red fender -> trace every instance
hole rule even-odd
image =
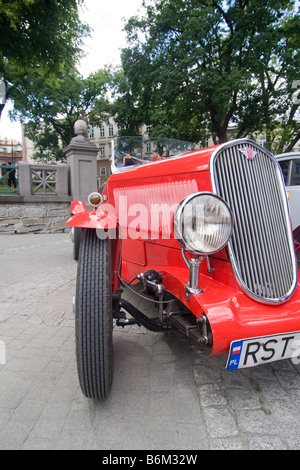
[[[87,211],[85,203],[81,201],[73,201],[71,205],[71,211],[73,215],[66,223],[66,225],[72,227],[76,227],[96,229],[116,229],[118,221],[115,213],[112,206],[107,204],[102,204],[96,209],[98,210]]]
[[[78,201],[72,201],[71,206],[71,212],[73,215],[86,211],[86,204],[82,201],[76,200]]]
[[[88,228],[100,230],[97,234],[100,238],[108,236],[110,238],[111,256],[112,282],[112,287],[114,294],[120,286],[120,282],[118,276],[119,262],[120,248],[121,242],[118,236],[118,220],[116,216],[114,207],[109,204],[101,204],[96,210],[88,211],[86,209],[86,204],[81,201],[73,201],[71,207],[72,217],[67,221],[66,225],[72,227],[78,227],[84,229]],[[101,230],[110,230],[112,231],[109,235],[103,233],[101,234]]]

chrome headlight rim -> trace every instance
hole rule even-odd
[[[92,207],[97,208],[103,201],[103,196],[98,192],[94,191],[88,195],[88,202]],[[93,198],[99,199],[98,200],[98,202],[93,202]]]
[[[181,201],[178,206],[175,212],[174,217],[174,233],[175,237],[184,249],[189,252],[196,255],[201,256],[207,256],[212,255],[222,250],[229,242],[231,238],[233,231],[233,216],[232,211],[229,205],[223,198],[216,194],[208,191],[203,191],[201,192],[193,193],[188,196]],[[190,246],[188,241],[184,235],[183,230],[183,222],[182,224],[183,213],[187,205],[195,198],[200,196],[209,196],[215,198],[225,206],[230,216],[230,232],[227,237],[225,241],[214,250],[206,251],[195,250],[194,248]]]

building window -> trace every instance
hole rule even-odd
[[[103,124],[100,128],[100,138],[101,138],[105,137],[105,128]]]
[[[89,138],[93,138],[95,137],[94,132],[94,128],[93,126],[89,126],[88,132]]]
[[[99,148],[101,158],[102,157],[106,156],[105,155],[105,146],[100,146]]]
[[[146,125],[146,132],[149,133],[151,132],[151,127],[153,126],[149,125]]]
[[[114,126],[111,124],[109,124],[109,135],[111,138],[114,134]]]
[[[100,170],[100,176],[106,176],[106,167],[101,167]]]
[[[146,145],[146,153],[151,153],[152,152],[152,148],[151,143],[148,142]]]

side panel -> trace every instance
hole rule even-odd
[[[127,262],[132,263],[133,263],[138,266],[139,266],[139,271],[141,270],[140,266],[146,266],[146,262],[145,243],[141,240],[136,240],[126,239],[128,240],[123,240],[122,253],[122,259]]]
[[[121,228],[123,243],[123,253],[127,264],[131,262],[143,265],[148,264],[154,264],[157,257],[156,249],[148,250],[141,247],[139,243],[155,242],[156,247],[162,246],[166,248],[180,249],[180,245],[174,237],[173,226],[174,213],[179,203],[188,195],[198,191],[202,185],[211,190],[209,171],[198,174],[190,174],[174,175],[163,178],[159,175],[154,178],[144,178],[140,180],[109,182],[109,201],[116,208],[116,212]]]
[[[183,198],[192,193],[198,191],[198,187],[197,180],[192,177],[183,178],[178,179],[170,176],[165,182],[160,178],[137,181],[133,182],[129,185],[119,187],[115,184],[112,190],[114,203],[116,208],[116,213],[122,228],[123,234],[123,238],[138,239],[144,239],[145,237],[154,238],[170,239],[173,233],[172,221],[174,213],[179,203]]]

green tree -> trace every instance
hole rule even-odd
[[[300,103],[292,100],[293,84],[299,79],[300,61],[300,18],[293,9],[295,2],[291,0],[204,0],[151,0],[143,2],[146,12],[143,18],[133,17],[127,23],[126,28],[129,46],[123,53],[122,62],[125,74],[133,87],[139,95],[139,111],[144,122],[151,124],[161,132],[161,122],[172,132],[177,132],[177,137],[195,140],[204,139],[208,133],[213,135],[215,143],[228,140],[230,126],[235,125],[235,136],[239,137],[265,131],[269,139],[276,129],[282,129],[282,134],[276,137],[277,145],[287,148],[299,140],[299,123],[296,118]]]
[[[35,158],[46,160],[52,159],[63,160],[64,156],[62,149],[67,146],[74,135],[74,123],[82,112],[89,116],[89,121],[92,126],[98,124],[106,117],[109,110],[109,102],[106,95],[111,77],[110,68],[97,71],[84,79],[79,75],[75,69],[51,84],[44,82],[43,77],[37,70],[26,75],[26,94],[16,86],[14,91],[15,109],[15,116],[26,121],[25,130],[25,135],[35,142]]]
[[[44,81],[51,84],[57,80],[61,74],[74,66],[82,53],[82,39],[89,33],[89,28],[80,21],[79,10],[83,4],[83,0],[0,0],[0,32],[1,36],[0,51],[0,77],[5,83],[7,93],[6,98],[14,99],[14,92],[16,87],[25,91],[26,80],[22,80],[24,75],[37,70],[40,76],[44,77]],[[0,105],[0,116],[5,104]]]
[[[120,129],[120,135],[132,136],[139,135],[139,129],[142,122],[139,111],[139,98],[138,93],[135,92],[134,88],[125,75],[123,69],[119,68],[114,70],[110,84],[112,97],[112,101],[109,112],[114,118]]]

